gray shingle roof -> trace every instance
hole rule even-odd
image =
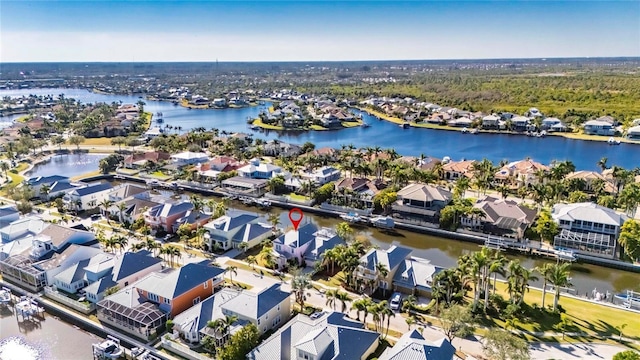
[[[379,358],[379,360],[452,360],[456,351],[452,344],[446,338],[442,338],[436,341],[427,341],[416,329],[412,331],[404,334],[392,348],[387,348],[383,354]]]
[[[161,262],[162,260],[144,253],[137,252],[139,253],[126,252],[121,256],[116,258],[113,270],[112,272],[114,281],[118,281],[145,269]]]

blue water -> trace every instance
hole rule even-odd
[[[101,154],[65,154],[63,155],[55,155],[48,161],[35,165],[28,175],[30,177],[61,175],[69,177],[73,177],[85,174],[99,169],[99,161],[108,155]]]
[[[351,143],[357,147],[372,146],[379,146],[383,148],[394,148],[399,154],[418,156],[422,154],[437,157],[449,156],[452,160],[487,158],[495,162],[505,159],[510,160],[517,160],[529,157],[537,161],[547,164],[554,160],[571,160],[578,169],[597,170],[597,162],[603,157],[608,157],[610,165],[617,165],[629,168],[640,166],[640,145],[624,144],[617,146],[610,146],[603,142],[572,140],[559,137],[533,138],[518,135],[496,134],[482,134],[474,135],[457,132],[416,128],[402,129],[396,125],[365,114],[363,119],[372,126],[368,128],[355,128],[333,131],[287,132],[254,132],[256,138],[273,139],[296,143],[313,142],[318,147],[338,147]],[[196,127],[215,128],[232,132],[251,132],[246,123],[247,118],[255,118],[266,106],[261,106],[238,109],[211,110],[207,109],[187,109],[168,102],[145,101],[147,111],[163,113],[164,125],[181,126],[184,131]],[[34,94],[41,95],[64,93],[66,97],[75,98],[83,102],[113,102],[134,103],[141,99],[137,96],[95,94],[81,89],[30,89],[25,90],[0,90],[0,97]],[[7,120],[0,117],[0,122]]]

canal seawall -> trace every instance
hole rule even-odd
[[[445,230],[434,226],[417,225],[394,219],[395,223],[395,228],[412,232],[425,234],[450,239],[484,245],[488,237],[488,234],[469,233]],[[580,253],[578,256],[579,261],[590,264],[612,268],[632,272],[640,273],[640,266],[630,263],[623,262],[618,260],[599,257]],[[344,214],[342,212],[278,200],[276,199],[270,199],[271,205],[287,210],[297,208],[309,213],[321,216],[337,218]],[[183,190],[206,196],[226,197],[230,194],[213,189],[207,189],[180,183],[178,183],[177,188]],[[115,180],[121,180],[144,184],[147,180],[132,176],[122,175],[104,174],[82,179],[82,181]],[[533,248],[528,252],[518,252],[521,254],[533,256],[546,256],[542,253],[537,253]],[[368,226],[372,225],[363,223],[361,225]],[[164,187],[173,188],[165,185]]]

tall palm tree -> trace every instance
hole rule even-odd
[[[291,280],[291,289],[294,295],[296,303],[300,306],[300,310],[304,310],[304,302],[306,299],[306,294],[307,290],[312,288],[311,281],[309,275],[302,272],[301,269],[295,269],[292,273],[293,277]]]
[[[257,262],[257,260],[255,256],[251,255],[246,258],[246,262],[250,265],[253,270],[255,270],[255,265]]]
[[[331,289],[325,292],[326,300],[325,306],[326,305],[330,307],[335,311],[337,300],[338,289]]]
[[[549,263],[546,263],[542,266],[536,267],[534,270],[538,272],[541,276],[543,280],[542,305],[542,309],[546,309],[545,308],[546,288],[553,268],[553,264]]]
[[[99,204],[99,206],[104,210],[104,214],[107,219],[107,221],[110,225],[109,208],[112,206],[113,202],[107,198],[103,199]]]
[[[116,206],[119,212],[119,220],[121,224],[124,223],[124,219],[123,214],[126,209],[127,211],[127,207],[126,203],[122,202],[121,202],[116,205]]]
[[[570,263],[564,263],[560,264],[554,264],[549,272],[549,276],[548,280],[554,287],[555,292],[553,310],[556,311],[557,309],[558,303],[560,296],[560,291],[562,287],[566,287],[571,286],[570,269]]]
[[[237,266],[230,265],[225,268],[224,272],[229,274],[230,281],[233,285],[233,277],[234,273],[237,277]]]
[[[340,301],[341,305],[341,312],[345,314],[348,308],[348,303],[350,300],[349,295],[345,292],[340,292],[338,291],[335,296],[336,300],[336,301]]]
[[[378,285],[380,281],[384,281],[384,278],[385,280],[389,273],[389,271],[385,264],[379,263],[377,263],[375,269],[377,281]],[[384,285],[386,286],[382,287],[383,293],[383,297],[387,296],[386,295],[386,287],[388,286]],[[386,280],[385,283],[386,284]]]
[[[494,277],[493,282],[493,291],[495,294],[496,288],[497,274],[504,275],[504,267],[506,263],[507,259],[504,255],[500,254],[500,252],[496,251],[490,261],[488,268],[488,275],[485,284],[485,289],[484,310],[486,311],[487,307],[488,307],[490,279],[491,275],[495,276]]]

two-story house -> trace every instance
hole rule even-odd
[[[464,216],[460,219],[463,226],[478,230],[486,233],[522,239],[527,228],[532,225],[537,215],[537,211],[522,204],[520,204],[512,200],[500,199],[491,196],[487,196],[475,202],[474,207],[481,210],[484,216]]]
[[[433,282],[435,275],[445,268],[434,265],[426,259],[415,257],[411,257],[404,260],[400,265],[393,278],[393,290],[416,296],[431,297],[432,295]]]
[[[353,360],[364,360],[370,357],[378,346],[379,334],[373,331],[367,330],[363,323],[347,318],[343,313],[331,312],[314,319],[302,314],[298,315],[268,338],[246,356],[250,360],[268,360],[279,359],[302,360],[346,359]]]
[[[169,233],[173,233],[173,226],[178,219],[184,216],[189,211],[193,209],[193,204],[187,201],[176,203],[165,203],[157,205],[147,210],[144,214],[145,223],[155,232],[162,231]]]
[[[208,161],[210,157],[206,153],[200,152],[193,152],[187,151],[180,153],[171,155],[170,157],[173,162],[178,166],[194,165],[200,163],[204,163]]]
[[[473,178],[473,166],[476,161],[468,160],[464,160],[462,161],[450,161],[445,163],[442,167],[443,172],[445,180],[450,180],[454,181],[462,177]]]
[[[103,200],[108,199],[109,193],[112,189],[112,185],[108,182],[96,183],[87,185],[87,186],[75,189],[66,194],[63,198],[66,208],[72,211],[86,211],[98,207]]]
[[[133,285],[141,296],[153,303],[158,304],[159,308],[173,317],[192,306],[212,295],[215,291],[224,281],[223,276],[224,270],[220,268],[201,264],[190,263],[178,269],[167,269],[161,272],[154,273],[140,280]]]
[[[0,229],[19,219],[20,215],[19,211],[15,205],[2,205],[0,208]]]
[[[332,181],[338,180],[341,176],[341,171],[331,166],[324,166],[320,168],[313,171],[300,173],[300,179],[304,181],[310,181],[318,185],[323,185]]]
[[[529,186],[534,184],[538,184],[540,180],[538,175],[542,172],[547,172],[551,169],[547,166],[529,159],[511,162],[505,165],[494,175],[495,181],[517,187]]]
[[[288,174],[280,167],[272,164],[261,162],[260,159],[255,158],[250,160],[248,164],[242,167],[238,168],[237,172],[239,176],[246,178],[257,179],[270,179],[279,175],[287,177]]]
[[[344,240],[339,237],[335,231],[329,228],[318,228],[314,223],[308,223],[301,226],[296,230],[289,231],[277,238],[273,242],[273,250],[275,257],[275,262],[280,268],[286,266],[290,260],[301,266],[313,266],[321,257],[324,251],[344,243]]]
[[[241,214],[237,215],[226,215],[216,219],[208,223],[203,226],[206,231],[204,236],[206,245],[208,249],[215,249],[228,250],[232,248],[238,248],[241,243],[246,243],[247,249],[256,246],[271,235],[272,231],[271,227],[264,224],[260,224],[258,216],[249,214]]]
[[[590,120],[585,122],[583,126],[584,126],[584,130],[585,134],[596,135],[611,136],[615,134],[615,129],[614,125],[608,122],[600,120]]]
[[[105,276],[113,266],[113,255],[111,254],[100,252],[88,259],[82,260],[76,263],[54,276],[52,285],[57,289],[61,289],[68,293],[73,294],[84,288],[89,282],[91,280],[95,281],[95,278],[99,276]]]
[[[591,202],[584,203],[562,204],[557,204],[553,207],[552,214],[552,218],[558,223],[561,230],[560,234],[554,238],[554,246],[559,247],[573,249],[577,252],[582,252],[593,255],[598,255],[612,257],[616,255],[617,242],[622,224],[628,219],[626,215],[618,213],[611,209],[596,204]]]
[[[392,289],[392,280],[401,264],[409,257],[412,251],[411,249],[403,247],[394,244],[386,250],[378,249],[371,249],[364,255],[360,259],[360,264],[354,273],[356,281],[363,292],[372,293],[379,289],[384,291]]]
[[[399,213],[412,217],[417,217],[426,221],[436,221],[440,210],[450,203],[453,197],[452,193],[446,189],[438,186],[416,183],[408,185],[396,193],[398,200],[392,205],[393,211]]]

